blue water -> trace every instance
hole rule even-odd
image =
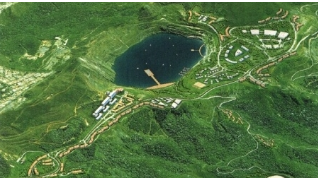
[[[202,57],[198,51],[191,51],[191,49],[198,50],[203,43],[200,39],[194,39],[172,34],[160,33],[151,36],[130,48],[124,53],[116,59],[113,68],[116,73],[115,78],[115,84],[123,86],[127,86],[144,88],[156,85],[156,83],[143,71],[146,69],[150,69],[153,73],[156,79],[162,84],[176,81],[182,77],[179,73],[185,68],[192,68]],[[205,52],[205,49],[204,46],[201,50],[204,56]]]

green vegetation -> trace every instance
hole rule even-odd
[[[288,177],[317,177],[317,170],[318,100],[316,93],[318,85],[317,72],[317,29],[316,6],[311,4],[304,6],[300,3],[51,3],[17,3],[0,11],[0,65],[8,70],[15,70],[25,72],[53,72],[49,76],[33,86],[24,90],[21,96],[15,96],[17,104],[0,114],[0,177],[8,178],[26,177],[31,164],[38,158],[46,154],[56,159],[53,166],[45,166],[40,162],[36,166],[41,175],[47,175],[59,169],[60,162],[65,163],[64,172],[58,172],[59,176],[81,169],[83,173],[66,175],[70,177],[221,177],[227,178],[280,176]],[[123,88],[135,98],[133,105],[162,97],[183,99],[181,105],[176,109],[170,109],[170,104],[164,109],[160,109],[144,106],[123,117],[112,127],[96,137],[93,143],[84,148],[75,150],[61,158],[57,155],[70,147],[89,139],[97,124],[104,126],[117,116],[110,114],[104,123],[95,120],[91,115],[105,96],[105,92],[120,87],[113,83],[115,74],[112,68],[115,59],[132,46],[150,35],[162,32],[167,32],[200,38],[206,43],[207,53],[203,60],[172,86],[152,91],[143,89]],[[266,38],[262,34],[258,37],[241,32],[252,28],[269,29],[288,32],[290,39],[285,41],[282,48],[275,50],[262,48],[259,38]],[[200,89],[192,86],[197,81],[196,74],[205,68],[209,69],[216,66],[220,68],[220,74],[239,74],[233,78],[228,78]],[[230,44],[237,48],[243,45],[249,48],[250,59],[238,64],[230,64],[224,60],[224,53]],[[266,79],[256,75],[257,69],[285,54],[288,50],[297,51],[296,55],[289,57],[262,72],[270,74]],[[290,11],[286,19],[258,25],[258,21],[275,15],[279,8]],[[5,81],[7,75],[3,71],[0,75],[0,102],[4,101],[3,94],[7,88],[13,96],[13,91],[19,84],[8,85]],[[35,59],[27,59],[23,54],[36,55],[44,40],[52,44],[44,55]],[[248,81],[238,82],[239,77],[251,77],[266,82],[266,87],[262,88]],[[300,15],[298,22],[304,24],[296,34],[290,23],[293,15]],[[194,12],[218,18],[216,22],[211,23],[200,21]],[[231,36],[220,41],[219,33],[224,34],[227,26],[231,27]],[[54,38],[59,36],[64,44],[54,45],[58,40]],[[269,44],[278,44],[272,37]],[[193,13],[189,21],[189,10]]]
[[[3,177],[8,177],[10,173],[10,166],[8,164],[0,154],[0,176]]]

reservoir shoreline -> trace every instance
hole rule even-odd
[[[175,82],[178,80],[189,70],[203,58],[206,51],[205,45],[201,39],[189,37],[168,33],[157,33],[146,38],[137,44],[131,47],[114,61],[113,69],[116,73],[115,78],[115,84],[123,86],[146,88],[155,86],[156,82],[143,71],[147,69],[152,71],[158,81],[163,84]]]

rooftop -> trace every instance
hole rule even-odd
[[[278,36],[278,38],[283,39],[285,39],[289,34],[290,33],[284,32],[280,32]]]
[[[174,108],[176,108],[178,105],[179,104],[173,103],[171,107]]]
[[[259,30],[257,29],[252,29],[250,30],[252,35],[259,35]]]
[[[264,30],[264,35],[275,36],[277,32],[278,31],[272,30]]]
[[[176,99],[175,102],[176,104],[180,104],[182,100],[180,99]]]

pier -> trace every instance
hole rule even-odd
[[[160,84],[160,83],[154,76],[154,75],[150,69],[145,69],[147,70],[144,70],[146,74],[150,77],[155,81],[157,85],[146,88],[149,89],[157,89],[162,88],[173,85],[174,84],[173,82],[171,83]]]
[[[154,80],[157,84],[157,85],[161,85],[159,81],[154,77],[154,75],[150,69],[145,69],[147,70],[144,70],[146,74]]]

